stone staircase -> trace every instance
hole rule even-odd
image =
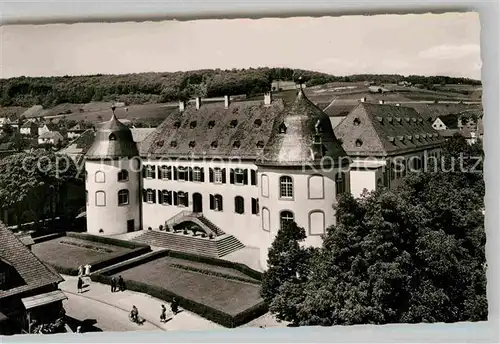
[[[244,245],[232,235],[225,234],[212,239],[195,236],[188,234],[150,230],[131,240],[136,242],[158,247],[161,247],[170,250],[211,257],[219,258],[238,250],[244,247]]]
[[[225,232],[217,226],[214,224],[203,215],[201,214],[196,214],[198,219],[215,233],[217,236],[221,236],[225,234]]]

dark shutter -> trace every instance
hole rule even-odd
[[[171,166],[167,166],[167,179],[171,180],[172,178],[172,168]]]
[[[234,169],[230,169],[230,184],[234,184],[234,180],[235,174]]]
[[[191,181],[193,181],[193,168],[191,167],[187,168],[189,169],[189,176],[188,180]]]
[[[210,195],[210,209],[213,210],[214,208],[214,197],[211,193]]]
[[[239,213],[239,208],[238,204],[239,206],[238,202],[239,204],[238,199],[238,197],[235,197],[235,205],[234,203],[235,208],[235,212],[238,213]]]
[[[184,204],[187,208],[189,205],[189,195],[186,191],[184,194],[185,196],[184,200]]]
[[[168,205],[172,205],[172,193],[173,192],[169,191],[167,193],[167,201]]]
[[[163,177],[161,170],[163,167],[164,166],[159,166],[157,167],[158,173],[158,179],[162,179]]]
[[[143,178],[146,178],[146,169],[147,165],[143,165],[142,168],[142,174]]]
[[[251,170],[251,185],[257,185],[257,181],[256,172],[255,170]]]
[[[203,167],[201,168],[200,169],[201,182],[204,182],[205,180],[204,172],[204,168]]]
[[[257,214],[257,200],[254,198],[252,198],[252,214]]]
[[[224,183],[225,185],[226,181],[226,169],[224,169],[226,168],[222,169],[222,183]]]
[[[156,203],[156,194],[153,189],[153,203]]]
[[[177,167],[173,166],[173,179],[176,180],[178,179]]]
[[[159,204],[163,204],[163,197],[162,190],[158,190],[158,202]]]
[[[214,182],[214,170],[211,168],[209,168],[209,182],[212,183]]]
[[[223,209],[223,197],[221,196],[219,196],[220,202],[220,211],[224,210]]]
[[[156,170],[153,165],[152,167],[151,165],[152,178],[155,179],[156,177]]]
[[[147,193],[146,189],[144,189],[142,190],[143,198],[143,202],[147,202]]]
[[[174,205],[178,205],[178,196],[177,192],[174,191],[173,194],[173,203]]]
[[[248,169],[244,169],[246,170],[243,170],[243,183],[244,185],[248,185]]]

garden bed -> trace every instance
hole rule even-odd
[[[89,264],[92,266],[91,271],[95,271],[151,251],[150,247],[146,245],[131,243],[120,240],[94,236],[86,234],[66,233],[53,235],[37,239],[32,247],[33,253],[42,261],[52,266],[59,272],[64,274],[75,275],[78,273],[78,266]]]

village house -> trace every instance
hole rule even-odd
[[[64,138],[59,131],[44,131],[38,138],[38,144],[48,144],[57,145],[63,142]]]
[[[81,135],[84,131],[85,133],[86,128],[85,128],[80,124],[76,124],[76,125],[67,130],[67,138],[70,140],[74,139]]]
[[[28,243],[32,241],[19,238],[2,224],[0,222],[0,241],[2,245],[0,252],[0,335],[7,335],[25,333],[32,333],[34,324],[49,323],[60,317],[63,311],[62,301],[68,297],[59,289],[58,284],[64,280],[59,274],[39,260],[22,241],[23,240]]]
[[[38,131],[39,127],[35,120],[29,119],[24,122],[20,129],[20,133],[23,135],[32,136],[38,135]]]
[[[46,123],[42,123],[39,125],[38,132],[38,136],[42,136],[44,133],[49,132],[54,132],[59,131],[59,127],[57,124],[50,122]]]

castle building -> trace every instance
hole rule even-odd
[[[98,235],[113,235],[149,228],[153,229],[176,224],[189,218],[205,231],[217,236],[232,236],[243,245],[260,249],[262,269],[267,259],[267,251],[279,229],[292,220],[305,229],[307,234],[306,245],[319,245],[326,228],[335,223],[334,206],[339,195],[350,190],[347,154],[336,138],[328,116],[313,104],[300,89],[295,100],[290,103],[271,99],[271,94],[266,94],[263,101],[231,102],[226,96],[224,103],[203,104],[199,97],[193,105],[180,102],[179,111],[168,115],[164,122],[142,141],[138,148],[129,129],[114,116],[98,130],[93,144],[86,155],[87,232]]]

